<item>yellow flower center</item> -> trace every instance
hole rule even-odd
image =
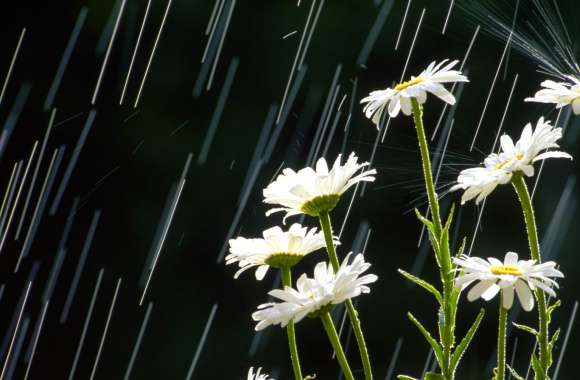
[[[495,266],[491,266],[490,270],[493,274],[500,275],[507,275],[520,276],[524,273],[520,270],[520,268],[516,266],[504,265],[503,266],[497,265],[493,265]]]
[[[518,153],[513,157],[496,165],[495,168],[496,169],[498,170],[503,168],[503,167],[509,163],[514,160],[521,160],[524,156],[524,154],[522,153]]]
[[[406,82],[402,82],[402,83],[396,85],[394,89],[397,91],[400,91],[405,89],[409,87],[420,83],[424,81],[425,79],[421,77],[418,77],[416,78]]]

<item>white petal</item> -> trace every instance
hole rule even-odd
[[[503,307],[508,310],[512,308],[514,296],[514,290],[511,286],[502,290],[502,293]]]
[[[523,309],[526,311],[531,311],[534,306],[534,298],[530,290],[527,285],[522,281],[520,280],[516,282],[515,287],[516,292]]]

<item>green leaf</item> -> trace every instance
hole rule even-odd
[[[425,374],[424,380],[445,380],[444,376],[443,375],[430,372],[429,372]]]
[[[452,203],[451,207],[447,220],[445,224],[444,229],[446,229],[449,231],[453,218],[455,210],[455,205],[456,204]]]
[[[549,343],[550,348],[553,349],[553,348],[558,340],[561,331],[559,327],[554,333]]]
[[[440,305],[444,304],[443,303],[443,299],[439,291],[431,284],[399,268],[398,272],[404,276],[404,277],[420,286],[432,294],[436,298]]]
[[[472,325],[453,353],[450,367],[453,373],[455,371],[458,365],[461,358],[464,354],[466,350],[473,338],[483,318],[485,313],[484,309],[481,309]]]
[[[541,379],[545,378],[545,376],[544,372],[535,352],[533,352],[532,355],[532,367],[535,374],[535,378],[539,378]]]
[[[456,257],[459,257],[464,253],[466,245],[467,239],[465,236],[462,240],[461,244],[456,254]]]
[[[538,331],[533,328],[526,325],[518,324],[514,322],[511,323],[518,329],[531,334],[535,336],[538,336]]]
[[[441,347],[438,342],[434,339],[427,329],[412,315],[409,311],[407,314],[409,319],[411,320],[423,335],[427,341],[432,347],[440,367],[443,367],[444,360],[443,359],[443,352]]]
[[[506,366],[508,370],[511,374],[512,377],[516,380],[526,380],[521,376],[510,366],[506,364]]]
[[[408,376],[404,375],[397,375],[397,379],[402,380],[418,380],[418,379]]]
[[[414,209],[417,217],[426,227],[428,231],[430,240],[432,244],[434,250],[436,254],[436,258],[438,259],[439,245],[439,240],[437,236],[435,236],[435,232],[433,222],[423,216],[418,209]]]

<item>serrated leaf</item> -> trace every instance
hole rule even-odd
[[[484,309],[481,309],[472,325],[453,353],[450,367],[454,373],[458,365],[461,358],[464,354],[466,350],[473,338],[485,314]]]
[[[456,257],[459,257],[464,253],[466,245],[467,239],[468,238],[464,237],[461,242],[461,243],[459,247],[456,254]]]
[[[562,301],[558,300],[556,302],[547,308],[548,316],[550,318],[551,318],[551,314],[559,307],[561,306],[561,302]]]
[[[559,336],[560,336],[561,330],[559,327],[554,333],[549,343],[551,349],[553,349],[553,348],[558,340]]]
[[[443,303],[443,300],[440,292],[431,284],[401,269],[398,269],[399,273],[403,275],[404,277],[420,286],[426,290],[434,296],[437,300],[440,305],[444,304]]]
[[[445,224],[444,229],[445,229],[449,230],[452,222],[455,211],[455,203],[452,203],[451,208],[449,212],[449,214]]]
[[[444,360],[443,359],[443,352],[441,347],[438,342],[434,339],[430,333],[412,314],[413,313],[408,312],[407,314],[409,319],[411,320],[423,335],[427,341],[433,349],[435,356],[440,367],[443,367]]]
[[[512,377],[516,380],[526,380],[521,376],[510,366],[506,364],[506,366]]]
[[[446,378],[440,374],[435,373],[431,372],[429,372],[425,374],[424,380],[443,380]]]
[[[535,336],[538,336],[538,331],[533,328],[526,325],[520,324],[513,322],[511,323],[518,329],[531,334]]]
[[[402,380],[420,380],[409,376],[403,375],[397,375],[397,379]]]

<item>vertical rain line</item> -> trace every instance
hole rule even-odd
[[[395,1],[393,0],[385,0],[370,30],[358,56],[356,61],[356,65],[361,67],[365,67],[369,56],[373,48],[387,18],[392,8]]]
[[[207,337],[213,321],[218,307],[217,303],[213,305],[211,310],[199,343],[194,356],[186,377],[186,380],[191,380],[194,371],[204,346]]]
[[[95,105],[99,92],[104,74],[110,55],[116,36],[118,29],[124,10],[127,0],[122,0],[118,15],[117,16],[112,34],[110,38],[108,46],[101,67],[97,81],[95,87],[91,101],[91,105]]]
[[[129,66],[125,81],[123,87],[121,96],[119,101],[119,105],[122,105],[125,97],[126,91],[131,75],[133,67],[140,45],[142,37],[143,32],[145,28],[150,10],[151,0],[148,0],[140,29],[138,35],[134,49]]]
[[[578,301],[575,301],[574,305],[566,331],[565,337],[560,351],[556,367],[553,376],[553,380],[557,380],[560,368],[567,346],[572,329],[573,328],[578,308]]]
[[[78,37],[86,19],[88,11],[86,7],[83,7],[80,12],[66,47],[50,87],[46,98],[43,107],[45,111],[49,110],[53,106],[54,100],[58,91],[67,66],[76,45]]]
[[[35,155],[36,149],[38,145],[38,141],[35,141],[34,145],[27,163],[16,197],[11,211],[6,224],[6,228],[1,231],[2,237],[0,243],[0,255],[2,250],[12,222],[15,212],[17,208],[22,191],[25,184],[30,167]]]
[[[484,106],[482,113],[480,118],[472,141],[469,149],[470,153],[472,151],[479,133],[480,128],[483,122],[494,88],[505,57],[513,34],[513,29],[510,33],[503,51],[497,68],[487,97]]]
[[[59,321],[61,325],[67,321],[71,306],[76,293],[81,276],[86,262],[87,256],[90,250],[94,236],[100,218],[101,210],[96,210],[94,214],[87,234],[85,240],[77,266],[67,296]]]
[[[480,29],[480,25],[478,25],[475,30],[474,34],[469,44],[460,66],[459,71],[462,72],[469,57]],[[433,132],[431,137],[431,141],[433,141],[441,123],[446,110],[449,106],[448,103],[444,103],[444,106],[439,118],[436,126]],[[451,93],[453,93],[458,82],[454,82],[450,90]],[[463,81],[460,86],[464,84]]]
[[[33,282],[29,281],[27,287],[25,295],[15,328],[13,335],[5,360],[2,371],[0,374],[0,380],[4,379],[6,369],[9,362],[10,357],[14,343],[15,339],[17,335],[21,319],[26,306],[27,301],[31,287],[32,283]]]
[[[0,105],[1,105],[13,70],[16,60],[22,44],[26,32],[26,28],[22,28],[24,29],[22,30],[15,49],[8,71],[6,75],[2,89],[0,93]]]
[[[308,29],[313,12],[317,0],[313,0],[307,17],[306,23],[303,30],[298,46],[297,50],[290,72],[286,86],[284,92],[276,120],[276,124],[278,124],[285,109],[286,98],[290,89],[291,84],[299,59],[301,51]]]
[[[450,4],[446,17],[442,31],[442,35],[444,35],[446,32],[447,26],[453,9],[454,3],[455,0],[451,0],[450,3]]]
[[[2,219],[2,215],[4,215],[4,213],[5,209],[9,207],[9,205],[7,205],[9,194],[11,193],[13,186],[13,182],[15,181],[15,177],[17,169],[19,166],[19,162],[15,162],[17,163],[14,163],[10,178],[8,182],[3,200],[2,205],[0,208],[0,219]],[[2,229],[0,226],[0,233],[2,233]]]
[[[4,124],[2,131],[0,135],[0,160],[1,160],[7,145],[16,126],[18,122],[20,115],[29,96],[31,91],[31,86],[28,82],[24,82],[20,87],[13,104]]]
[[[77,348],[74,359],[73,364],[69,373],[68,380],[72,380],[76,371],[77,366],[80,355],[84,342],[93,311],[96,299],[98,295],[104,271],[104,268],[101,268],[99,272],[95,286],[90,303],[88,311],[86,315],[81,336]]]
[[[239,60],[238,57],[234,57],[230,63],[223,86],[220,92],[217,104],[213,114],[201,148],[197,160],[197,165],[204,165],[206,162],[212,144],[227,101],[239,64]]]
[[[413,0],[408,0],[407,4],[399,32],[397,38],[394,50],[396,51],[397,50],[400,43],[401,38],[403,33],[404,27],[405,26],[408,14],[412,1]]]
[[[391,358],[385,379],[385,380],[389,380],[393,378],[392,377],[399,354],[403,343],[403,338],[401,337],[397,339],[397,340],[394,351]]]
[[[303,69],[303,63],[307,52],[309,48],[312,37],[318,23],[319,17],[324,6],[325,2],[325,0],[321,0],[313,21],[305,44],[302,50],[301,57],[300,57],[297,70],[300,71]]]
[[[206,89],[208,92],[211,88],[221,53],[223,46],[229,27],[234,8],[236,4],[236,0],[231,0],[231,4],[227,16],[224,27],[217,49],[213,62],[212,68],[210,74],[206,87]]]
[[[42,329],[49,304],[47,300],[43,306],[36,331],[33,336],[33,342],[31,348],[30,354],[25,374],[23,378],[25,380],[27,379],[32,365],[33,360],[35,356],[37,346],[42,330]]]
[[[54,121],[56,113],[56,108],[53,108],[41,147],[36,165],[33,174],[30,185],[20,219],[16,233],[15,240],[19,239],[20,234],[26,214],[29,204],[36,182],[37,177],[42,161],[47,144],[48,139],[53,126]]]
[[[20,175],[22,168],[23,162],[21,159],[16,165],[16,171],[12,185],[9,190],[8,197],[5,197],[5,204],[4,204],[0,214],[0,231],[4,231],[4,225],[10,208],[11,208],[13,196],[20,179]]]
[[[124,380],[129,380],[134,364],[136,358],[140,348],[143,336],[147,326],[150,316],[153,305],[153,303],[149,302],[140,330],[131,355],[129,363],[124,376]]]
[[[63,196],[79,157],[82,150],[85,144],[86,139],[93,125],[96,115],[96,110],[92,109],[89,114],[82,131],[78,139],[70,160],[62,179],[57,192],[55,196],[49,212],[51,216],[55,215]]]
[[[205,34],[207,35],[209,34],[208,40],[204,49],[201,60],[201,64],[205,63],[206,58],[210,48],[210,45],[212,45],[213,37],[216,29],[219,23],[223,8],[225,4],[225,0],[217,0],[216,6],[218,2],[219,4],[218,9],[214,19],[211,19]],[[208,30],[211,24],[211,31]]]
[[[122,278],[118,278],[117,282],[112,301],[111,302],[108,313],[105,325],[99,345],[97,355],[95,359],[90,377],[90,380],[93,380],[97,369],[102,352],[103,347],[106,339],[110,323],[111,318],[115,307],[120,286],[122,282]]]
[[[155,255],[152,262],[147,280],[143,290],[143,292],[138,305],[142,306],[145,297],[152,277],[156,267],[160,254],[162,250],[170,227],[178,204],[184,187],[186,182],[186,178],[182,178],[179,183],[177,191],[167,218],[164,225],[160,239],[155,251]]]
[[[157,47],[164,28],[167,17],[171,6],[172,0],[168,0],[168,1],[161,23],[157,34],[155,39],[153,47],[146,66],[145,70],[138,92],[134,105],[134,108],[137,108],[139,101],[141,97],[142,91],[150,69],[150,67],[154,58]]]

